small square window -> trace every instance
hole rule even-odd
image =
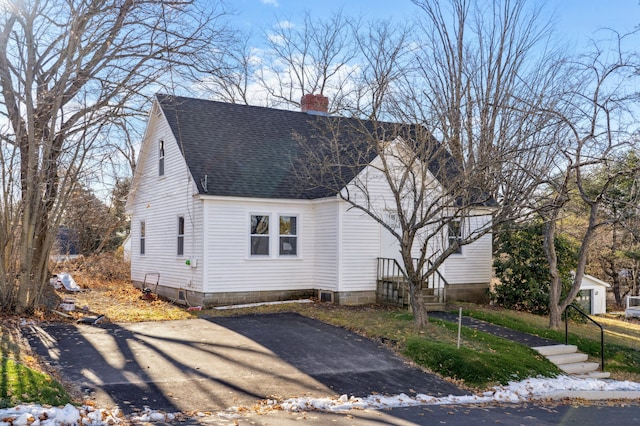
[[[251,215],[250,246],[250,251],[251,255],[269,255],[269,215]]]

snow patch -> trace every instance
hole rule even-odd
[[[258,411],[278,410],[297,411],[345,411],[353,409],[384,409],[422,405],[455,405],[499,402],[518,403],[544,398],[561,392],[603,392],[603,399],[610,395],[620,398],[620,392],[629,391],[640,392],[640,383],[602,379],[587,379],[564,376],[553,378],[532,378],[502,386],[497,386],[481,394],[475,395],[437,397],[421,394],[410,396],[405,394],[393,395],[372,395],[365,397],[356,397],[345,395],[332,398],[294,398],[283,401],[270,400],[264,401]],[[143,412],[125,418],[118,408],[111,411],[90,406],[76,407],[69,404],[61,408],[51,407],[43,407],[37,404],[24,404],[13,408],[0,410],[0,426],[41,426],[127,424],[134,422],[154,423],[171,421],[177,418],[175,414],[156,411],[147,407]],[[231,419],[237,418],[240,414],[257,410],[244,407],[235,407],[217,414],[218,418]],[[195,416],[206,416],[202,412]]]

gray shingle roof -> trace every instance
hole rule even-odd
[[[364,126],[373,131],[373,125],[369,122],[349,118],[312,115],[306,113],[158,94],[157,99],[179,144],[191,173],[200,193],[223,196],[294,199],[314,199],[336,195],[338,185],[328,185],[312,186],[294,170],[294,164],[305,159],[305,153],[301,150],[299,140],[316,141],[319,150],[326,149],[329,138],[323,137],[324,129],[337,139],[353,163],[341,168],[338,184],[346,184],[367,164],[375,158],[375,151],[366,148],[367,142],[355,136],[355,130]],[[455,163],[449,155],[445,162],[430,161],[437,176],[454,172]],[[392,140],[400,127],[389,123],[377,125],[381,128],[387,127],[388,140]],[[441,163],[446,163],[448,170],[443,171]],[[410,131],[411,126],[404,126],[404,131]],[[336,180],[335,175],[325,177]]]

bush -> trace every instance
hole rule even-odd
[[[85,277],[86,279],[103,281],[126,280],[130,280],[130,263],[123,258],[122,251],[107,252],[87,257],[80,257],[74,260],[63,262],[55,265],[54,272],[67,272],[73,275],[77,282],[77,277]]]
[[[540,221],[521,225],[517,227],[507,227],[499,233],[494,260],[495,275],[500,281],[490,293],[490,297],[494,304],[507,308],[538,314],[548,314],[550,273],[548,263],[543,248],[543,236],[544,224]],[[565,236],[557,236],[555,241],[558,260],[558,267],[563,285],[563,292],[568,292],[572,282],[572,271],[575,267],[578,250]]]

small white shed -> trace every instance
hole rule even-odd
[[[610,288],[610,284],[590,275],[585,274],[582,280],[580,291],[576,299],[576,300],[584,309],[587,313],[596,315],[606,313],[606,297],[608,288]]]

